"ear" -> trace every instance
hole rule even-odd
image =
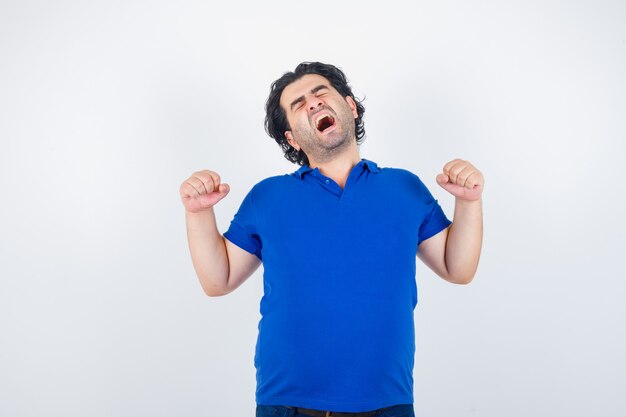
[[[358,118],[358,114],[357,107],[356,103],[352,97],[348,95],[346,98],[345,98],[350,107],[352,111],[352,113],[355,119]]]
[[[291,131],[285,131],[285,136],[289,144],[293,147],[298,151],[300,150],[300,149],[297,143],[294,139]]]

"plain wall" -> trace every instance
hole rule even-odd
[[[245,194],[262,178],[296,171],[263,129],[264,105],[271,82],[304,60],[334,63],[345,71],[357,96],[364,99],[367,138],[359,151],[380,165],[408,169],[420,176],[451,218],[455,200],[434,182],[445,162],[457,157],[469,160],[485,174],[484,208],[485,232],[481,263],[473,284],[459,287],[443,281],[418,261],[419,303],[416,310],[415,408],[418,416],[626,416],[626,344],[624,292],[626,85],[626,4],[622,1],[544,1],[266,2],[135,1],[101,2],[0,1],[0,415],[9,417],[62,416],[251,416],[254,412],[254,354],[262,284],[262,267],[240,289],[223,298],[207,298],[201,290],[189,257],[179,186],[194,170],[212,169],[231,185],[231,194],[215,208],[220,230],[225,231]]]

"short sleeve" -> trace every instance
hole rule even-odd
[[[246,196],[240,206],[238,211],[231,222],[228,230],[222,235],[227,239],[234,244],[250,253],[255,255],[260,259],[262,259],[261,251],[262,247],[261,239],[258,230],[258,224],[253,199],[254,187]]]
[[[452,223],[446,216],[438,202],[419,178],[417,178],[422,208],[424,214],[418,232],[418,245],[423,241],[435,235],[445,229]]]

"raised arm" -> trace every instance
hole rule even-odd
[[[230,187],[226,184],[220,184],[220,176],[213,171],[205,170],[193,174],[180,185],[180,197],[186,211],[186,221],[188,242],[193,265],[205,293],[209,296],[221,296],[229,293],[238,287],[257,269],[261,262],[258,258],[233,244],[223,237],[217,228],[213,206],[228,194]]]
[[[418,257],[437,274],[448,281],[459,284],[466,284],[472,281],[477,269],[481,252],[483,231],[482,206],[482,193],[484,185],[484,178],[481,172],[468,162],[460,159],[456,159],[444,165],[443,172],[437,176],[437,181],[440,186],[456,197],[453,224],[436,235],[423,241],[418,248]]]

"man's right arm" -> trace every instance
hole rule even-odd
[[[230,293],[242,284],[257,269],[261,262],[259,258],[233,244],[222,236],[217,228],[213,206],[228,194],[230,187],[226,184],[220,184],[220,178],[217,173],[207,170],[194,173],[180,186],[180,196],[186,211],[187,236],[193,265],[205,293],[210,296],[218,296]]]

